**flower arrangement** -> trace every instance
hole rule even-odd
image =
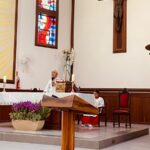
[[[37,121],[44,120],[49,117],[51,109],[50,109],[47,107],[42,107],[40,103],[33,103],[29,101],[25,101],[25,102],[14,103],[12,106],[12,112],[9,113],[10,118],[13,120],[26,120]]]

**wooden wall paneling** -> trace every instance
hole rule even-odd
[[[131,117],[132,123],[139,123],[150,124],[150,89],[135,89],[131,88],[127,90],[129,91],[131,98]],[[86,93],[91,93],[95,90],[97,89],[100,90],[101,96],[106,100],[107,104],[108,121],[112,121],[112,113],[115,108],[117,108],[118,104],[118,93],[123,89],[121,88],[81,88],[81,92]]]
[[[150,98],[147,98],[143,101],[145,102],[141,104],[143,104],[143,120],[145,124],[145,122],[149,124],[150,124]]]
[[[131,95],[131,119],[133,123],[142,123],[144,121],[143,118],[143,109],[142,104],[143,106],[142,102],[139,97],[135,95]]]
[[[132,103],[131,108],[132,122],[137,123],[145,123],[150,124],[150,114],[149,116],[150,112],[150,93],[134,93],[132,94],[131,92],[131,105]]]
[[[117,93],[113,94],[115,93],[101,93],[101,95],[104,99],[107,104],[107,117],[108,121],[112,121],[112,117],[113,119],[112,114],[113,110],[118,107],[118,94]]]
[[[0,122],[9,122],[10,121],[9,114],[11,111],[11,106],[9,105],[0,105]]]

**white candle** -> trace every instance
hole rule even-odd
[[[3,81],[5,84],[7,80],[7,76],[3,76]]]
[[[72,82],[76,81],[75,80],[75,74],[72,74]]]

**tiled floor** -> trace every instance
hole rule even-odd
[[[100,129],[96,128],[90,128],[92,129],[80,127],[79,126],[76,130],[76,139],[79,139],[79,141],[85,139],[90,141],[93,140],[103,139],[107,137],[111,137],[112,135],[117,136],[115,135],[120,135],[124,133],[130,132],[130,130],[123,127],[121,128],[112,128],[112,124],[109,124],[108,127],[101,127]],[[60,146],[55,146],[47,144],[36,144],[22,143],[12,142],[0,141],[0,147],[4,148],[2,149],[5,150],[34,150],[32,149],[41,150],[61,150]],[[150,136],[149,135],[139,138],[113,146],[103,149],[105,150],[146,150],[150,150]],[[44,132],[38,131],[40,132],[31,132],[26,134],[39,135],[43,135],[43,134],[47,136],[53,135],[54,136],[60,136],[60,132],[58,131],[49,132],[45,131]],[[5,133],[10,132],[19,134],[20,133],[25,134],[24,132],[16,131],[11,128],[8,125],[8,128],[4,128],[6,127],[2,125],[0,125],[0,132],[2,132],[4,137],[4,135]],[[135,130],[140,127],[140,128],[143,127],[143,128],[147,127],[149,128],[150,126],[140,125],[132,125],[134,126],[131,130]],[[94,149],[77,148],[74,150],[92,150]]]

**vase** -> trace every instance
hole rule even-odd
[[[12,120],[12,124],[14,128],[14,129],[18,130],[27,131],[37,131],[42,129],[44,125],[45,121],[45,120],[36,121],[26,120]]]

